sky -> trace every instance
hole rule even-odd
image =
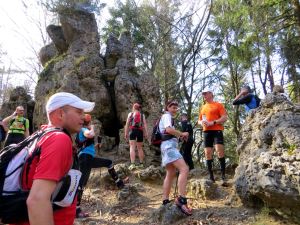
[[[50,12],[41,10],[41,7],[38,5],[37,0],[11,0],[9,1],[0,1],[0,49],[6,53],[6,55],[0,59],[3,63],[0,69],[6,69],[10,68],[28,71],[26,76],[15,73],[10,75],[9,79],[13,86],[23,85],[25,80],[28,80],[32,82],[32,78],[37,82],[37,76],[33,76],[34,71],[30,68],[32,64],[37,64],[38,60],[37,55],[39,51],[44,45],[50,41],[45,29],[46,26],[55,21],[51,21],[52,16]],[[107,19],[109,16],[107,7],[102,11],[103,18]],[[114,0],[101,0],[101,2],[105,3],[109,6],[113,5]]]

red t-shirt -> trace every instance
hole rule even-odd
[[[25,190],[31,188],[34,179],[39,179],[52,180],[57,182],[61,180],[67,173],[70,169],[72,165],[72,159],[73,153],[72,146],[72,142],[69,136],[62,132],[57,132],[55,131],[45,135],[36,145],[41,146],[41,152],[40,157],[35,157],[31,165],[28,176],[28,181],[26,185],[25,180],[22,181],[22,186]],[[71,206],[67,207],[54,211],[54,221],[55,225],[72,225],[74,221],[76,212],[76,199]],[[29,221],[24,223],[17,223],[20,225],[29,225]],[[43,126],[42,129],[49,127],[50,126]]]

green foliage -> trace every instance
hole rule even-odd
[[[93,13],[100,13],[100,11],[107,5],[98,0],[40,0],[43,5],[50,11],[56,13],[65,13],[70,11],[68,10],[79,10],[88,12]]]

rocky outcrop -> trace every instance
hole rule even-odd
[[[68,45],[65,39],[64,34],[62,30],[62,26],[50,25],[46,28],[48,34],[53,42],[55,46],[59,53],[63,53],[67,51],[68,47]]]
[[[107,41],[105,56],[100,55],[99,36],[96,22],[94,14],[84,10],[69,9],[59,11],[59,18],[62,26],[49,25],[47,30],[59,54],[53,58],[51,54],[43,54],[43,65],[47,65],[44,69],[39,78],[35,93],[36,104],[35,115],[35,124],[38,125],[46,121],[45,104],[48,98],[57,91],[65,91],[73,93],[82,98],[96,103],[95,109],[92,113],[93,119],[98,122],[97,127],[97,132],[103,135],[114,137],[117,145],[120,143],[120,130],[124,127],[128,113],[131,111],[132,104],[136,101],[142,102],[143,110],[148,122],[151,126],[159,113],[160,109],[160,98],[158,84],[152,73],[148,73],[138,74],[135,65],[135,58],[130,33],[124,32],[119,39],[111,35]]]
[[[17,87],[11,91],[9,95],[9,97],[7,101],[3,102],[2,106],[0,110],[0,116],[2,119],[12,114],[15,110],[17,106],[23,106],[25,111],[24,116],[29,119],[30,125],[30,132],[31,134],[33,130],[32,127],[33,113],[34,111],[35,103],[32,98],[28,93],[23,87]]]
[[[58,54],[57,48],[55,47],[54,43],[51,43],[47,45],[42,48],[39,53],[39,59],[42,65],[45,66],[47,62],[48,62]]]
[[[292,104],[282,93],[275,93],[273,94],[268,94],[265,99],[257,110],[248,116],[241,132],[240,139],[237,147],[237,151],[239,155],[239,165],[236,170],[235,179],[235,187],[237,193],[245,204],[256,206],[260,204],[264,204],[273,209],[280,214],[296,220],[300,222],[300,119],[300,106]]]

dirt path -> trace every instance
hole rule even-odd
[[[90,213],[90,217],[83,219],[76,219],[75,225],[84,224],[93,225],[97,224],[110,225],[132,225],[136,224],[155,225],[160,225],[151,221],[151,214],[161,206],[162,184],[162,179],[155,182],[144,182],[138,179],[138,171],[134,172],[129,175],[130,184],[135,186],[139,192],[131,200],[122,202],[117,199],[118,191],[114,185],[103,181],[107,170],[103,168],[100,175],[100,170],[94,170],[91,175],[89,186],[84,193],[82,206],[83,210]],[[193,215],[172,224],[178,225],[180,224],[203,225],[276,225],[287,224],[292,225],[292,223],[286,221],[269,215],[268,210],[257,210],[246,208],[237,200],[232,200],[233,186],[232,176],[228,181],[229,185],[223,188],[218,182],[220,194],[218,198],[213,200],[193,199],[189,199],[189,204],[193,209]],[[173,196],[174,190],[171,191]]]

